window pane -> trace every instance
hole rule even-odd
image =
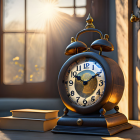
[[[74,4],[74,0],[58,0],[57,5],[60,7],[71,7],[72,6],[73,8]]]
[[[27,66],[27,82],[41,82],[45,80],[45,76],[46,60],[46,39],[45,41],[46,37],[45,34],[38,34],[28,33],[27,36],[27,62],[26,60]]]
[[[76,8],[75,10],[77,18],[78,17],[84,17],[86,13],[86,8]]]
[[[12,84],[12,85],[16,84],[20,84],[24,82],[24,39],[25,35],[21,33],[5,33],[4,36],[4,71],[3,69],[4,75],[4,84]]]
[[[27,0],[27,30],[42,30],[42,32],[45,27],[44,20],[46,19],[42,18],[41,14],[42,12],[41,8],[43,3],[42,3],[38,0]]]
[[[59,8],[59,11],[67,14],[71,16],[75,15],[74,14],[74,8]]]
[[[25,9],[24,4],[24,0],[3,0],[4,9],[3,12],[3,30],[6,31],[23,31],[24,29],[24,7]]]
[[[86,6],[86,0],[76,0],[76,6]]]
[[[55,11],[57,10],[56,1],[52,1],[38,0],[27,0],[27,30],[34,31],[45,31],[46,29],[46,28],[48,21],[50,21],[53,17],[55,20],[57,12]]]

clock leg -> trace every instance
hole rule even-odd
[[[64,111],[63,117],[64,116],[66,116],[69,111],[67,107],[65,107],[63,111]]]
[[[119,110],[119,106],[115,106],[114,108],[116,111],[117,113]]]
[[[100,115],[104,115],[106,112],[107,111],[103,108],[102,108],[100,110],[99,109]]]

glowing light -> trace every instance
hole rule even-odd
[[[100,137],[104,140],[133,140],[129,138],[114,137]]]
[[[20,37],[18,41],[19,42],[23,44],[24,44],[24,38],[22,37]]]
[[[30,78],[33,78],[33,75],[30,75]]]
[[[44,19],[45,17],[48,21],[48,19],[52,19],[53,17],[54,16],[55,16],[56,11],[57,7],[55,3],[47,2],[43,7],[42,5],[42,10],[45,15],[44,14]]]
[[[15,62],[15,65],[18,65],[18,62]]]
[[[13,58],[13,61],[18,60],[19,60],[19,59],[18,55],[17,57]]]
[[[55,19],[57,14],[57,8],[58,10],[57,1],[55,0],[32,0],[28,1],[28,3],[29,6],[27,7],[28,12],[29,11],[27,15],[27,30],[34,30],[43,31],[47,28],[46,27],[47,22],[52,21],[52,19]],[[34,5],[33,7],[30,6]],[[31,8],[28,8],[28,7],[32,7]]]

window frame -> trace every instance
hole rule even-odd
[[[30,33],[36,33],[43,34],[46,32],[29,31],[28,32],[26,27],[27,19],[27,2],[28,1],[24,0],[25,4],[24,15],[25,20],[24,21],[24,31],[15,31],[17,32],[9,31],[3,31],[3,0],[0,0],[0,9],[1,13],[0,24],[0,39],[1,37],[0,44],[0,53],[1,55],[0,60],[1,58],[0,65],[0,97],[4,97],[21,98],[30,98],[34,97],[34,98],[51,97],[51,98],[54,96],[47,96],[47,93],[44,97],[44,93],[42,94],[38,94],[38,89],[43,89],[46,83],[46,81],[42,82],[32,83],[27,83],[26,80],[26,71],[27,67],[26,65],[27,59],[26,54],[27,56],[27,34]],[[23,33],[25,35],[24,52],[24,82],[22,84],[12,85],[7,85],[3,83],[3,56],[3,35],[7,33]],[[29,92],[28,89],[31,89]],[[44,91],[47,92],[47,90]],[[46,74],[47,76],[47,73]],[[56,98],[56,95],[55,96]]]
[[[23,76],[24,82],[19,84],[14,84],[16,85],[20,85],[24,83],[28,83],[27,80],[27,73],[26,75],[27,67],[27,62],[26,64],[27,60],[27,34],[31,33],[32,34],[47,34],[45,32],[41,31],[42,32],[38,31],[28,31],[27,28],[27,0],[24,0],[24,31],[4,31],[2,30],[2,36],[7,33],[16,33],[14,34],[19,33],[25,34],[24,35],[24,78]],[[2,18],[2,27],[3,29],[3,16]],[[2,17],[3,15],[3,10],[2,11]],[[2,81],[4,81],[3,78],[2,76]],[[2,68],[3,70],[3,65]],[[40,82],[35,82],[38,83]],[[2,5],[3,6],[3,2]],[[1,8],[3,9],[3,7]],[[3,38],[2,39],[3,41]],[[3,47],[3,44],[2,45]],[[46,78],[45,79],[46,81]]]
[[[26,30],[27,12],[27,0],[25,0],[25,22],[25,27],[24,31],[20,32],[19,31],[15,32],[10,31],[12,32],[3,31],[3,0],[0,0],[0,13],[1,11],[0,20],[0,55],[1,53],[0,58],[0,98],[38,98],[60,98],[58,91],[58,89],[52,88],[46,88],[51,86],[53,86],[49,84],[50,80],[52,84],[52,81],[49,79],[48,81],[47,78],[44,82],[32,83],[27,83],[26,80],[26,68],[27,66],[25,65],[27,60],[26,61],[27,57],[25,57],[27,53],[26,50],[26,46],[27,38],[26,40],[27,33],[43,33],[45,32],[28,31]],[[24,82],[23,84],[13,85],[5,85],[3,82],[3,44],[3,34],[5,34],[6,33],[24,33],[25,35],[25,42],[24,47],[25,45],[24,59]],[[86,13],[84,17],[79,17],[73,16],[73,18],[80,22],[85,22],[85,17],[87,17],[87,13],[91,12],[91,8],[90,11],[87,7],[90,6],[92,0],[87,0],[86,2]],[[46,79],[49,74],[50,74],[51,70],[46,70]],[[48,67],[48,59],[46,59],[46,67]],[[56,82],[55,84],[54,82],[55,87],[57,86]],[[50,56],[49,52],[47,55],[48,58],[48,54]],[[74,0],[74,4],[75,2],[75,0]],[[83,7],[82,5],[81,8]],[[61,6],[60,8],[62,8]],[[64,6],[63,8],[65,8]],[[79,8],[78,6],[77,8]],[[76,6],[75,7],[76,9]],[[75,9],[74,10],[75,12]],[[46,45],[47,47],[47,44]],[[56,80],[57,82],[57,79]]]
[[[86,8],[86,12],[84,16],[86,15],[87,11],[87,0],[86,1],[86,5],[84,6],[76,6],[76,0],[73,0],[74,4],[73,6],[68,6],[64,7],[66,6],[60,7],[58,8],[74,8],[74,12],[73,17],[79,18],[83,18],[82,17],[78,17],[76,14],[76,8]]]

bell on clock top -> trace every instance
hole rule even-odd
[[[89,15],[91,14],[89,14],[86,20],[87,24],[86,23],[85,29],[84,29],[77,33],[76,37],[74,38],[73,36],[71,39],[71,44],[70,44],[66,47],[65,54],[66,55],[75,55],[75,54],[83,52],[88,50],[89,49],[85,43],[81,41],[78,41],[79,36],[84,33],[89,32],[96,32],[100,34],[101,39],[98,39],[93,42],[90,47],[93,49],[100,51],[99,53],[101,56],[102,52],[103,51],[107,51],[105,52],[113,51],[114,49],[114,47],[112,43],[108,41],[109,37],[109,35],[105,34],[103,38],[103,36],[102,32],[100,30],[96,29],[95,28],[95,27],[92,22],[93,22],[93,18]]]

